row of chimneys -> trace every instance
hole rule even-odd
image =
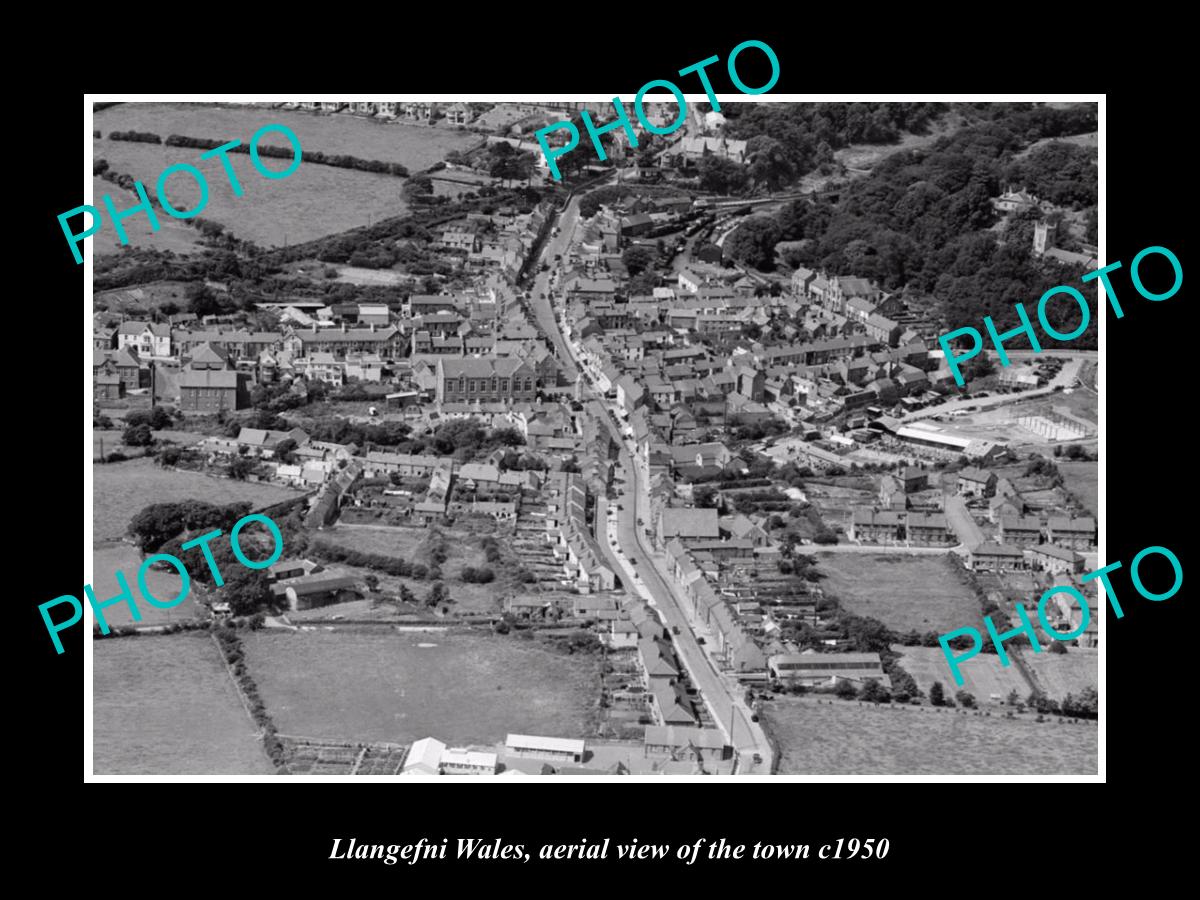
[[[320,330],[317,323],[313,322],[311,326],[311,332],[315,334]],[[340,329],[342,333],[347,333],[348,327],[345,323],[341,323]],[[370,323],[369,327],[371,332],[376,332],[376,323]]]

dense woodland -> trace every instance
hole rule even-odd
[[[728,239],[727,248],[734,259],[761,269],[773,268],[778,241],[797,241],[785,252],[785,263],[875,279],[889,290],[906,289],[935,297],[947,322],[978,325],[984,315],[992,315],[1000,328],[1018,324],[1013,304],[1023,302],[1031,314],[1043,292],[1059,284],[1078,284],[1084,270],[1031,255],[1031,234],[1037,215],[1014,216],[1004,230],[991,230],[998,219],[990,200],[1013,183],[1074,210],[1095,207],[1096,167],[1093,151],[1061,142],[1049,142],[1018,158],[1033,141],[1095,130],[1095,111],[1001,106],[984,121],[937,140],[929,149],[900,151],[881,160],[869,175],[851,182],[837,193],[794,200],[774,215],[753,216]],[[1068,333],[1078,322],[1079,311],[1073,303],[1059,302],[1050,306],[1050,322]],[[1095,316],[1088,331],[1072,346],[1096,346]],[[1095,289],[1079,287],[1095,304]],[[1088,215],[1088,231],[1094,229],[1095,215]]]

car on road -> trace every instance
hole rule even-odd
[[[679,628],[678,626],[674,626],[673,625],[672,630],[675,635],[679,635],[681,633]]]
[[[697,644],[702,645],[706,644],[705,643],[705,639],[703,637],[697,636],[696,639]]]
[[[759,722],[759,717],[757,713],[751,715],[751,721],[755,723]],[[757,759],[756,759],[756,761],[761,761]]]
[[[632,557],[630,557],[629,562],[631,566],[636,566],[637,564],[637,559]]]

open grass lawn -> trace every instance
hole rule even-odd
[[[93,465],[93,540],[97,542],[118,540],[123,537],[132,517],[144,507],[153,503],[171,502],[192,499],[218,504],[249,501],[257,507],[295,497],[298,491],[274,485],[243,482],[206,476],[198,473],[161,468],[151,459],[140,459],[119,463]]]
[[[235,196],[220,164],[217,160],[197,161],[200,151],[189,148],[101,139],[94,141],[95,158],[105,158],[113,171],[134,176],[152,193],[160,172],[173,163],[195,164],[206,176],[210,200],[199,216],[221,223],[232,234],[267,248],[300,243],[405,213],[407,206],[400,193],[404,178],[303,162],[287,179],[267,180],[254,169],[248,154],[228,154],[243,190],[243,197]],[[195,180],[183,173],[170,178],[166,188],[169,200],[176,208],[192,210],[200,199],[200,189]],[[127,230],[138,245],[158,248],[161,231],[152,235],[144,214],[127,220],[136,224]],[[135,205],[136,195],[105,182],[119,211]],[[117,238],[109,226],[95,238],[99,247],[111,249]],[[287,167],[287,160],[264,160],[265,167],[280,171]],[[164,213],[159,216],[160,222],[184,226]]]
[[[1015,690],[1023,703],[1033,690],[1015,665],[1002,666],[996,654],[981,653],[960,665],[964,683],[962,687],[957,686],[948,663],[940,647],[907,647],[893,644],[892,649],[902,654],[900,665],[917,681],[919,688],[927,694],[933,682],[940,682],[947,696],[951,697],[959,690],[969,691],[980,704],[990,704],[992,695],[997,694],[1004,703],[1011,690]],[[1026,654],[1028,660],[1032,654]]]
[[[1048,696],[1056,700],[1061,700],[1069,693],[1078,695],[1087,688],[1098,689],[1098,649],[1070,647],[1065,655],[1046,652],[1043,644],[1043,652],[1036,654],[1027,651],[1023,657],[1028,661]]]
[[[267,124],[283,124],[295,133],[303,149],[403,164],[412,172],[428,168],[452,150],[464,150],[482,143],[482,137],[469,132],[384,122],[346,115],[315,114],[283,109],[228,107],[176,102],[172,103],[124,103],[96,113],[93,126],[106,136],[112,131],[134,130],[156,133],[165,140],[171,134],[225,140],[237,139],[247,144],[258,129]],[[278,131],[263,136],[262,143],[288,147],[287,139]],[[191,149],[193,157],[203,151]]]
[[[94,772],[107,775],[166,774],[211,775],[273,775],[274,769],[255,738],[256,730],[244,709],[216,647],[207,633],[194,632],[170,636],[109,639],[93,643],[94,663]]]
[[[160,228],[154,232],[146,215],[134,215],[122,222],[127,234],[129,247],[148,247],[183,254],[197,253],[204,249],[200,243],[200,232],[183,221],[166,215],[158,215]],[[100,210],[105,219],[103,229],[90,239],[97,257],[120,253],[123,249],[109,219],[103,197],[108,194],[118,212],[131,207],[138,202],[135,194],[98,177],[93,177],[93,205]],[[140,172],[129,172],[142,181],[149,195],[153,195],[155,174]],[[77,233],[81,229],[82,216],[69,220]],[[179,302],[180,309],[186,308],[184,303]],[[101,152],[97,145],[97,154]]]
[[[243,635],[249,668],[281,733],[339,740],[379,740],[406,743],[431,735],[449,743],[494,744],[511,732],[582,738],[587,732],[598,686],[598,657],[559,656],[512,635],[437,634],[339,631],[289,632],[266,630]]]
[[[98,603],[116,596],[121,592],[115,573],[120,570],[133,594],[141,619],[135,622],[126,602],[122,602],[104,609],[103,614],[110,628],[128,625],[160,625],[205,618],[196,601],[200,587],[196,579],[192,579],[189,594],[181,603],[168,609],[157,608],[144,600],[136,580],[143,558],[136,548],[125,542],[95,543],[92,558],[91,584]],[[146,585],[153,596],[161,602],[170,602],[180,594],[181,580],[174,570],[161,571],[153,568],[146,573]]]
[[[1082,461],[1070,462],[1063,460],[1056,460],[1057,467],[1062,475],[1066,489],[1081,501],[1086,510],[1094,516],[1098,516],[1098,461]]]
[[[964,775],[1096,774],[1098,770],[1098,729],[1095,722],[1074,723],[1053,716],[1040,724],[1027,717],[1009,719],[994,714],[988,717],[924,707],[876,707],[838,700],[829,705],[805,698],[779,698],[764,705],[763,722],[781,750],[779,774],[931,774]]]
[[[818,554],[818,570],[829,576],[820,584],[826,592],[839,598],[844,608],[854,614],[875,617],[897,631],[940,631],[969,626],[982,627],[982,617],[978,602],[969,588],[962,583],[946,556],[910,556],[858,553]]]

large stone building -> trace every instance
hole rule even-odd
[[[535,368],[523,359],[509,357],[480,357],[457,359],[438,359],[437,364],[436,398],[440,402],[530,402],[535,400],[540,383],[540,378]]]
[[[180,397],[180,408],[185,412],[217,412],[223,409],[236,410],[249,406],[248,375],[233,369],[225,351],[214,347],[210,344],[203,344],[195,350],[190,362],[181,371],[178,382]]]

